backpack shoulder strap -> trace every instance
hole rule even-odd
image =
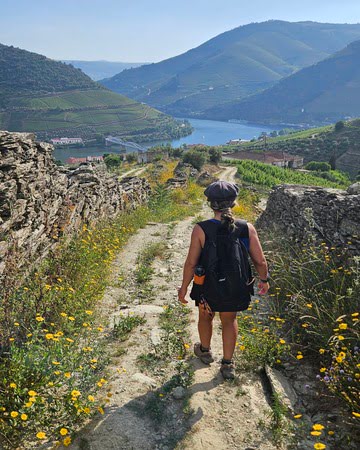
[[[205,234],[206,238],[213,240],[216,238],[217,231],[218,227],[218,224],[210,220],[205,220],[207,221],[198,222],[197,225],[199,225],[201,227]]]
[[[241,238],[245,238],[249,239],[249,229],[246,221],[244,220],[237,219],[235,222],[236,226],[236,229],[237,237]]]

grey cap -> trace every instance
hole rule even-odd
[[[204,192],[205,196],[211,201],[214,200],[218,201],[235,200],[239,192],[239,188],[236,184],[225,181],[220,180],[215,182],[214,182],[209,185]]]

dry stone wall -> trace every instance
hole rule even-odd
[[[347,191],[314,187],[291,185],[282,185],[275,188],[269,196],[266,209],[259,219],[257,225],[264,230],[269,229],[275,229],[294,240],[301,241],[307,240],[310,232],[319,239],[324,240],[333,245],[347,245],[353,253],[360,254],[360,190],[357,184],[350,187]]]
[[[16,267],[22,267],[29,261],[33,261],[44,257],[50,249],[57,245],[59,238],[63,235],[70,235],[78,231],[84,223],[88,224],[103,218],[111,218],[123,210],[133,208],[147,200],[150,188],[145,179],[135,178],[125,178],[120,181],[105,172],[90,165],[83,165],[74,170],[59,168],[55,163],[52,155],[53,147],[49,144],[36,142],[33,134],[0,132],[0,277],[4,275],[8,261],[16,254]]]

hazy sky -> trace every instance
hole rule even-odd
[[[360,23],[360,0],[168,0],[0,0],[0,43],[11,45],[42,54],[55,59],[75,59],[92,60],[101,59],[130,62],[155,62],[181,53],[202,43],[220,33],[244,24],[272,19],[279,19],[293,21],[310,20],[322,22],[345,23]]]

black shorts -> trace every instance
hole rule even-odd
[[[250,304],[250,301],[245,303],[244,302],[232,301],[233,302],[228,302],[221,304],[213,302],[208,302],[208,303],[210,307],[213,312],[238,312],[242,311],[247,310]],[[200,300],[195,300],[195,305],[198,306],[200,305]]]

